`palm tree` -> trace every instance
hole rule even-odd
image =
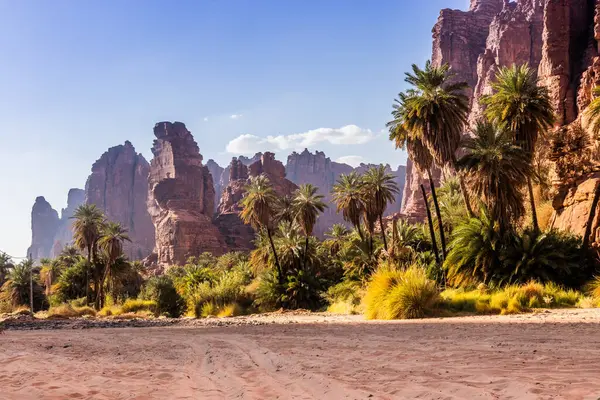
[[[96,260],[92,260],[100,233],[101,228],[104,223],[105,218],[101,210],[93,204],[85,204],[78,207],[71,218],[75,219],[73,226],[74,243],[76,247],[87,252],[87,261],[88,263],[86,275],[86,298],[88,302],[90,301],[89,294],[89,285],[90,283],[89,270],[92,264]]]
[[[59,258],[53,259],[44,258],[40,260],[41,267],[40,274],[41,280],[45,287],[45,293],[48,297],[52,292],[52,286],[60,275],[63,266],[61,264]]]
[[[431,171],[433,164],[433,157],[429,149],[423,144],[419,131],[410,129],[408,121],[412,112],[410,99],[408,98],[416,94],[412,90],[405,93],[400,93],[393,106],[392,114],[394,119],[386,124],[389,129],[389,139],[394,142],[397,149],[406,149],[410,158],[418,172],[422,175],[426,173],[428,177],[430,188],[434,201],[440,234],[440,238],[442,247],[442,254],[445,259],[446,251],[445,233],[443,227],[443,222],[437,199],[436,190]],[[434,252],[436,260],[439,264],[439,255],[436,238],[434,231],[432,217],[424,185],[420,184],[426,209],[429,228]]]
[[[395,196],[399,191],[398,187],[394,179],[393,175],[386,173],[385,168],[382,164],[378,166],[369,168],[364,175],[362,188],[365,201],[365,209],[367,214],[370,215],[369,219],[376,217],[379,222],[385,251],[388,251],[385,228],[383,222],[383,216],[388,204],[394,202]]]
[[[2,297],[0,300],[8,300],[14,308],[15,307],[30,304],[30,282],[33,266],[33,262],[29,260],[25,260],[11,268],[7,275],[7,279],[4,283],[1,289]],[[34,299],[37,297],[39,301],[39,287],[34,279],[33,283],[34,295]]]
[[[349,174],[342,174],[333,186],[332,197],[336,205],[337,212],[341,211],[344,220],[352,224],[357,231],[362,241],[364,241],[364,236],[361,227],[361,219],[364,207],[361,198],[362,177],[354,171]]]
[[[262,174],[251,178],[250,182],[246,187],[246,195],[241,201],[242,210],[240,212],[240,217],[245,224],[249,224],[257,230],[265,230],[272,250],[277,270],[279,283],[283,283],[283,275],[281,267],[273,241],[272,234],[272,229],[273,217],[275,214],[275,206],[278,201],[276,194],[268,178]]]
[[[338,253],[341,249],[345,242],[350,232],[347,227],[342,224],[334,224],[329,231],[324,234],[328,238],[323,241],[323,245],[329,250],[330,255],[334,255]]]
[[[451,72],[448,63],[436,68],[428,60],[423,70],[416,65],[412,66],[413,73],[406,73],[405,81],[414,87],[408,91],[409,95],[405,99],[407,111],[404,116],[404,122],[408,131],[415,133],[429,150],[438,165],[447,165],[455,169],[456,155],[467,120],[469,108],[469,99],[465,92],[467,86],[466,82],[453,82],[455,75]],[[466,187],[460,176],[459,176],[468,214],[473,215]],[[437,203],[434,191],[432,191],[433,201]]]
[[[65,246],[61,252],[58,256],[59,261],[63,266],[68,267],[72,266],[81,260],[81,256],[77,248],[73,246]]]
[[[5,279],[9,271],[9,269],[13,267],[10,256],[8,254],[0,252],[0,288],[3,284]]]
[[[98,245],[104,255],[106,263],[104,272],[101,279],[96,297],[95,305],[97,310],[101,308],[104,290],[103,289],[104,283],[111,270],[111,268],[118,258],[123,255],[123,243],[127,241],[131,243],[131,240],[127,234],[127,230],[118,223],[114,222],[107,222],[102,228],[100,237],[98,240]]]
[[[493,94],[482,97],[482,103],[487,106],[485,114],[490,120],[495,122],[503,129],[512,134],[515,144],[522,148],[532,162],[536,144],[539,135],[543,135],[555,123],[555,117],[547,88],[543,86],[538,86],[537,78],[534,71],[526,65],[514,66],[501,68],[496,75],[496,79],[492,84]],[[527,176],[527,182],[532,213],[532,219],[534,231],[539,232],[531,175]]]
[[[318,188],[311,184],[303,184],[296,190],[292,205],[294,212],[295,218],[305,235],[305,248],[303,260],[303,269],[306,269],[306,264],[308,251],[309,237],[312,236],[313,230],[319,213],[323,212],[327,206],[323,200],[324,196],[319,194],[317,194]]]
[[[464,141],[464,147],[468,152],[458,162],[458,167],[466,172],[469,185],[474,195],[485,204],[493,220],[497,222],[501,235],[511,228],[513,222],[517,221],[525,214],[523,193],[522,188],[528,177],[532,175],[532,166],[528,157],[522,148],[515,145],[509,134],[499,129],[493,124],[489,122],[478,122],[472,133],[473,137]]]
[[[293,224],[295,215],[294,216],[293,201],[294,199],[290,196],[286,195],[278,199],[279,200],[276,205],[276,213],[275,217],[278,222],[285,222],[289,224],[289,225]]]

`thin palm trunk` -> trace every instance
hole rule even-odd
[[[431,171],[429,168],[427,171],[430,184],[431,192],[433,201],[438,223],[438,227],[440,234],[440,238],[442,250],[442,256],[445,261],[446,258],[446,245],[445,234],[443,226],[443,222],[439,205],[437,198],[436,190]]]
[[[266,229],[271,248],[273,252],[276,266],[278,273],[278,281],[281,285],[283,282],[283,275],[281,267],[278,258],[277,254],[271,234],[270,229],[266,228],[268,229]]]
[[[90,277],[91,257],[91,245],[89,245],[87,251],[87,255],[86,276],[86,304],[90,303],[89,289],[90,283]]]
[[[532,223],[535,234],[540,232],[538,221],[535,202],[533,190],[533,185],[530,177],[528,177],[527,183],[528,187],[530,204],[531,208],[532,216]]]
[[[379,215],[379,220],[381,231],[383,241],[386,252],[388,251],[388,247],[387,243],[386,234],[382,218],[382,215]]]
[[[437,245],[433,224],[431,213],[424,185],[422,184],[420,185],[426,209],[427,216],[430,234],[432,240],[432,244],[433,250],[437,264],[440,265],[440,261],[439,256]]]
[[[95,304],[95,307],[97,311],[101,309],[103,305],[104,301],[103,302],[104,292],[104,284],[109,273],[110,269],[111,262],[107,262],[107,264],[99,284],[98,286]]]
[[[597,184],[596,186],[594,195],[589,214],[585,231],[583,238],[583,250],[586,251],[589,245],[590,238],[592,225],[596,212],[597,205],[600,198],[600,184]]]
[[[360,224],[360,220],[359,222],[356,226],[359,236],[364,243],[365,238],[364,240],[364,235],[361,228]]]
[[[308,249],[309,241],[309,237],[310,236],[306,235],[305,242],[304,256],[303,265],[303,270],[306,271],[306,264],[308,256]]]

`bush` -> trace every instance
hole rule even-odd
[[[262,311],[271,311],[282,307],[288,309],[303,309],[316,310],[324,305],[324,299],[321,293],[323,286],[321,279],[319,277],[301,270],[292,270],[287,273],[285,282],[279,284],[275,271],[267,271],[261,275],[256,293],[255,305]]]
[[[360,283],[355,281],[343,281],[329,288],[325,297],[330,304],[326,311],[338,314],[358,314],[360,311],[360,306],[362,295],[362,288]]]
[[[171,317],[176,318],[182,315],[185,305],[184,300],[176,290],[172,280],[169,276],[163,275],[164,276],[153,277],[148,280],[143,288],[141,295],[141,299],[154,301],[157,306],[156,312],[160,315],[165,314]]]
[[[398,270],[382,267],[374,274],[364,297],[365,315],[367,319],[402,319],[419,318],[434,315],[439,301],[439,295],[434,282],[427,278],[425,271],[420,267],[412,266],[405,270]]]
[[[247,308],[252,304],[252,300],[246,290],[246,285],[250,283],[249,277],[244,271],[233,269],[232,270],[222,273],[216,281],[212,282],[204,282],[196,286],[190,294],[190,298],[193,304],[194,315],[197,317],[205,317],[209,315],[216,315],[224,309],[232,304],[237,304],[239,314],[243,308]]]
[[[141,311],[146,311],[156,315],[158,307],[156,301],[150,300],[127,299],[121,307],[122,313],[135,313]]]
[[[96,313],[94,309],[88,306],[76,307],[70,304],[63,304],[56,307],[51,307],[48,312],[48,318],[76,318],[84,316],[96,316]]]

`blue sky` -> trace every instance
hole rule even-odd
[[[404,88],[403,75],[413,61],[422,65],[431,54],[431,30],[441,8],[466,8],[469,0],[318,0],[224,0],[200,1],[114,0],[92,1],[64,0],[0,0],[0,88],[2,95],[0,110],[0,183],[4,193],[0,197],[0,249],[14,256],[24,256],[31,239],[30,214],[35,197],[42,194],[60,213],[70,187],[83,187],[92,164],[107,148],[129,140],[149,161],[155,121],[182,120],[194,135],[206,162],[210,157],[225,165],[236,152],[263,149],[274,150],[282,161],[294,149],[322,150],[333,159],[404,164],[406,156],[393,148],[383,131],[395,95]]]

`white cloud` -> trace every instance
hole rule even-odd
[[[204,119],[204,122],[206,122],[210,119],[208,117],[204,117],[203,121]]]
[[[336,159],[335,161],[339,163],[344,163],[349,165],[353,167],[357,167],[358,166],[362,163],[368,163],[368,162],[364,157],[355,155],[350,155],[348,156],[343,156]]]
[[[232,114],[230,117],[230,119],[235,120],[239,119],[244,115],[240,114]]]
[[[234,154],[253,154],[259,151],[267,151],[302,150],[320,143],[328,143],[334,145],[351,145],[364,144],[372,140],[377,136],[369,129],[361,128],[355,125],[347,125],[340,128],[320,128],[301,133],[287,135],[269,136],[263,138],[250,134],[243,134],[232,140],[228,143],[226,148],[227,152]]]

